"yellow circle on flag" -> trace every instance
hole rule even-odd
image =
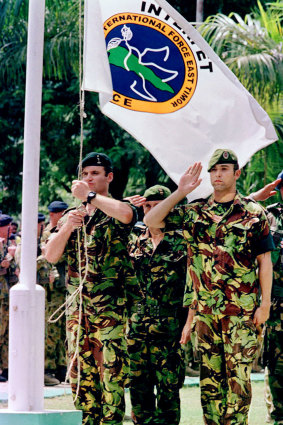
[[[193,53],[188,43],[177,30],[160,20],[146,15],[130,13],[120,13],[109,18],[104,24],[104,32],[107,43],[107,48],[113,84],[113,96],[112,103],[127,109],[143,112],[158,113],[162,114],[175,112],[188,104],[194,93],[197,85],[198,73],[197,64]],[[141,34],[141,30],[145,31],[147,28],[147,36],[140,37],[138,41],[137,33]],[[157,64],[151,59],[154,55],[162,58]],[[148,35],[150,35],[150,49],[148,45]],[[156,48],[154,47],[155,39],[156,30]],[[160,43],[163,43],[165,47],[160,47]]]

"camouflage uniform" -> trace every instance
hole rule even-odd
[[[69,359],[73,360],[76,349],[77,337],[79,330],[79,366],[76,357],[70,375],[70,380],[76,407],[83,411],[83,425],[111,424],[122,425],[124,414],[124,388],[128,382],[129,364],[125,337],[127,310],[135,300],[141,299],[133,269],[126,248],[131,225],[126,225],[106,215],[101,210],[97,210],[90,216],[85,216],[86,230],[86,241],[83,229],[79,229],[79,239],[77,231],[73,232],[67,243],[65,251],[68,268],[68,280],[67,291],[70,296],[78,287],[80,282],[79,273],[79,251],[81,256],[81,274],[84,279],[86,267],[85,243],[87,247],[88,269],[82,292],[82,320],[79,326],[80,298],[76,297],[67,311],[67,334]],[[59,228],[66,218],[66,214],[59,223]],[[77,400],[75,396],[79,384]]]
[[[200,358],[200,376],[201,398],[205,422],[208,425],[219,425],[225,423],[226,425],[247,424],[251,395],[250,372],[257,348],[257,339],[256,328],[251,320],[257,305],[258,282],[256,273],[257,267],[256,256],[273,249],[273,244],[267,220],[263,210],[258,204],[237,194],[232,202],[225,205],[214,202],[213,196],[207,199],[199,200],[187,206],[174,209],[166,219],[166,230],[173,226],[183,227],[183,233],[188,245],[188,284],[193,283],[198,311],[196,318],[197,341]]]
[[[0,264],[4,258],[10,261],[10,266],[8,269],[0,267],[0,370],[8,369],[8,341],[9,319],[9,291],[12,286],[18,282],[18,278],[15,273],[16,267],[15,261],[8,253],[6,256],[4,252],[0,253]]]
[[[65,345],[66,339],[66,324],[65,317],[60,318],[60,320],[55,323],[48,323],[48,320],[53,313],[65,302],[66,294],[66,285],[60,281],[60,277],[57,270],[58,266],[55,267],[47,261],[41,253],[41,248],[50,235],[50,231],[44,231],[40,243],[41,246],[38,246],[37,269],[37,284],[41,285],[45,290],[45,371],[55,372],[60,366],[65,367],[67,362]],[[18,265],[20,266],[21,245],[18,245],[15,257]],[[51,284],[50,279],[51,274],[55,277],[55,281]]]
[[[185,286],[186,266],[186,245],[181,231],[167,232],[155,250],[148,229],[144,226],[139,237],[133,233],[129,245],[130,256],[134,265],[138,280],[145,297],[143,302],[134,308],[130,323],[128,337],[128,349],[130,357],[130,390],[132,409],[137,424],[163,424],[178,425],[180,420],[180,401],[179,392],[184,380],[184,354],[179,342],[182,328],[184,324],[182,306]],[[153,391],[156,386],[156,397]],[[187,315],[187,308],[184,313]]]
[[[271,227],[271,232],[277,249],[272,253],[273,271],[272,306],[270,316],[266,324],[265,333],[264,362],[268,369],[268,380],[270,388],[271,398],[272,402],[269,410],[271,418],[278,424],[283,424],[283,276],[282,249],[280,243],[283,238],[283,204],[278,203],[268,207],[268,217]]]
[[[50,317],[59,307],[65,303],[66,299],[66,265],[65,261],[59,261],[56,265],[51,267],[45,260],[46,265],[42,264],[43,268],[42,273],[44,274],[44,270],[46,267],[46,277],[42,275],[43,281],[41,280],[39,266],[38,269],[38,283],[43,285],[45,292],[45,370],[48,371],[55,372],[55,376],[57,376],[57,370],[60,376],[62,375],[60,380],[63,380],[66,373],[66,366],[67,362],[66,351],[66,319],[64,314],[56,323],[49,323],[48,321]],[[50,236],[52,229],[48,225],[43,234],[42,241],[45,242]],[[49,277],[51,273],[55,279],[52,283]]]

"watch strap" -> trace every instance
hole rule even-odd
[[[92,199],[95,199],[96,195],[96,192],[90,191],[92,192],[89,192],[87,199],[87,203],[90,204],[91,204]]]

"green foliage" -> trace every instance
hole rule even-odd
[[[62,199],[71,204],[70,183],[77,174],[76,168],[79,159],[80,137],[79,92],[79,2],[75,0],[46,0],[44,62],[39,203],[41,211],[46,212],[47,205],[54,199]],[[207,35],[212,34],[211,42],[228,65],[238,76],[243,83],[268,111],[278,131],[282,138],[282,100],[278,99],[282,80],[282,5],[279,1],[271,3],[266,7],[264,2],[257,6],[257,0],[232,0],[228,2],[213,0],[204,0],[204,16],[221,12],[216,18],[210,18],[206,23],[213,26],[213,30],[206,29]],[[22,164],[23,144],[24,110],[28,0],[0,0],[0,28],[2,39],[0,50],[0,195],[0,209],[10,214],[19,215],[21,208]],[[94,93],[86,92],[85,96],[84,145],[83,150],[84,154],[90,151],[104,151],[113,158],[116,178],[111,185],[111,193],[117,198],[143,192],[146,188],[159,182],[169,186],[172,190],[176,187],[149,152],[116,124],[101,114],[98,105],[98,96]],[[247,193],[274,179],[282,167],[282,142],[278,142],[257,153],[243,171],[240,181],[241,192]],[[171,5],[176,7],[190,20],[195,20],[195,3],[184,0],[170,0]],[[226,16],[233,10],[238,14]]]
[[[271,118],[278,134],[279,141],[256,153],[244,168],[239,183],[240,191],[245,194],[255,191],[264,185],[274,180],[282,168],[283,148],[282,138],[283,134],[282,114],[283,110],[282,86],[283,80],[283,54],[282,21],[283,11],[281,2],[267,3],[266,8],[258,1],[252,13],[247,15],[243,18],[236,13],[232,13],[228,16],[221,14],[214,15],[208,18],[200,28],[202,34],[221,58],[237,76],[243,84],[266,110]],[[266,201],[267,205],[277,200],[273,198]]]
[[[279,97],[282,89],[283,75],[282,27],[281,25],[282,17],[282,13],[273,8],[269,7],[265,11],[259,1],[258,4],[259,8],[252,14],[247,14],[244,19],[236,13],[232,13],[228,16],[220,14],[209,17],[199,29],[201,33],[206,39],[214,50],[237,76],[243,84],[258,100],[264,106],[274,102],[279,102]],[[268,90],[265,89],[268,84]]]

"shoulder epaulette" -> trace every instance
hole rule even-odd
[[[72,207],[67,209],[63,212],[62,216],[64,216],[69,212],[77,209],[75,208],[77,207]]]

